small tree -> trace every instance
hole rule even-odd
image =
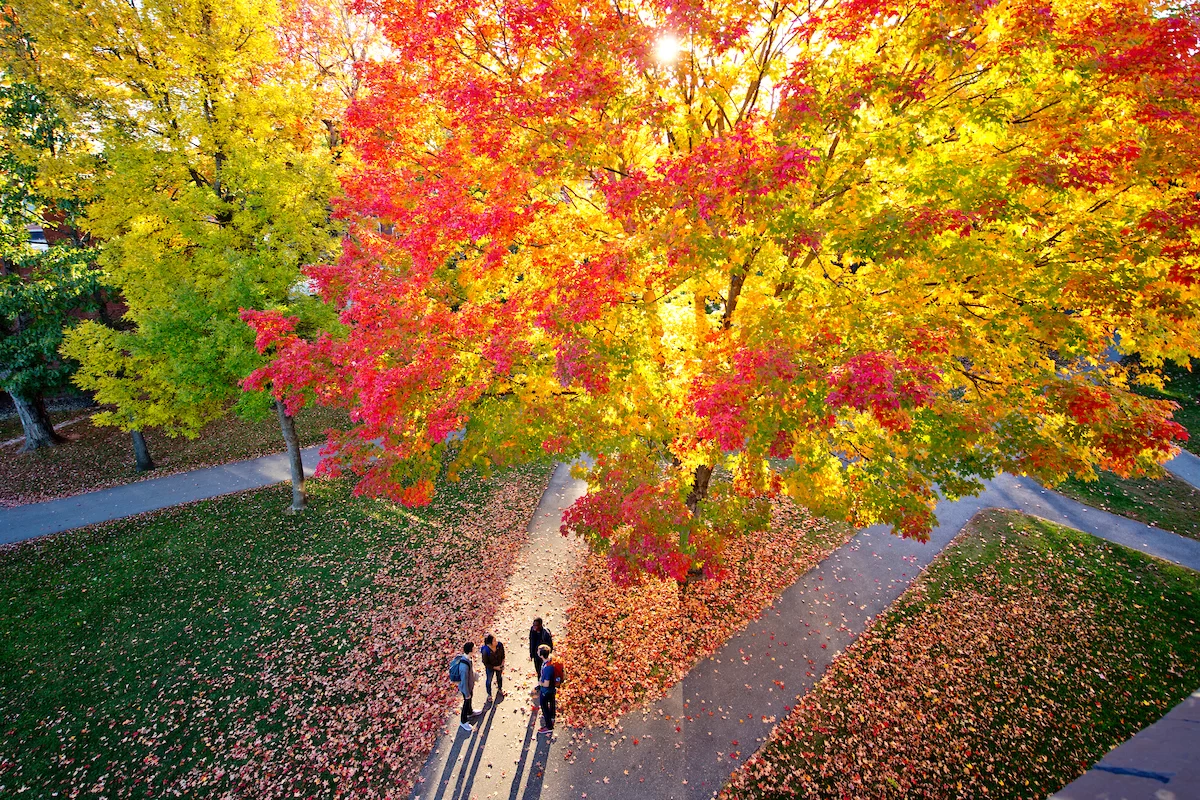
[[[331,218],[329,202],[340,166],[341,147],[335,120],[337,89],[362,52],[352,48],[340,62],[328,56],[339,45],[322,40],[337,29],[312,5],[281,5],[273,0],[131,4],[88,0],[76,11],[88,25],[64,24],[57,4],[32,0],[17,7],[45,79],[75,101],[76,114],[91,121],[104,158],[84,225],[104,246],[100,262],[128,305],[123,332],[86,322],[69,333],[64,351],[81,362],[77,382],[117,409],[97,416],[97,422],[134,430],[157,425],[173,435],[192,436],[236,401],[241,412],[267,411],[268,398],[241,396],[242,379],[264,362],[253,347],[253,334],[238,317],[242,309],[281,308],[292,313],[306,301],[295,292],[302,264],[331,258],[336,252],[341,229]],[[281,428],[294,462],[300,459],[292,414],[279,413]],[[302,472],[294,473],[296,510],[303,506]]]
[[[18,248],[10,249],[0,274],[0,386],[13,398],[25,435],[24,452],[51,446],[61,441],[46,412],[42,396],[60,391],[68,387],[73,365],[57,353],[65,330],[76,322],[75,314],[94,310],[101,283],[91,264],[95,254],[92,250],[59,245],[42,254],[13,252]],[[17,233],[28,236],[22,225]]]
[[[61,441],[46,412],[43,397],[66,389],[74,365],[58,354],[64,328],[75,324],[80,314],[103,309],[104,287],[99,273],[92,267],[97,252],[88,246],[76,227],[80,206],[73,182],[56,174],[65,162],[86,169],[87,155],[80,156],[78,139],[71,134],[54,95],[27,79],[28,47],[7,11],[0,13],[0,125],[0,386],[14,401],[25,436],[24,452],[52,446]],[[49,225],[48,215],[67,238],[40,253],[31,247],[29,228]]]

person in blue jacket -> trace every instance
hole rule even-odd
[[[556,691],[559,680],[555,666],[555,660],[552,649],[547,645],[541,645],[538,650],[538,654],[542,663],[540,678],[538,686],[539,702],[543,717],[543,726],[539,729],[538,734],[552,734],[556,713]]]

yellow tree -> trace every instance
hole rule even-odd
[[[102,160],[84,225],[103,246],[100,263],[127,303],[126,330],[115,331],[84,323],[70,333],[62,351],[82,363],[75,381],[117,409],[97,415],[97,422],[129,429],[158,426],[170,433],[191,436],[238,398],[242,379],[262,361],[253,346],[253,334],[238,317],[241,309],[287,308],[319,326],[322,308],[298,289],[301,265],[333,256],[340,233],[328,206],[342,158],[335,120],[355,89],[354,64],[364,53],[364,34],[338,6],[255,0],[126,3],[115,0],[83,0],[65,25],[60,4],[43,0],[22,0],[14,8],[33,45],[41,80],[70,102],[79,119],[90,121]],[[303,476],[291,408],[275,405],[292,460],[294,510],[304,507]],[[242,397],[242,410],[254,407],[256,397]]]

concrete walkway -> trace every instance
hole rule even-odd
[[[1182,449],[1177,456],[1164,464],[1165,469],[1178,478],[1188,483],[1195,488],[1200,489],[1200,458],[1188,451]]]
[[[1199,689],[1163,717],[1105,755],[1098,764],[1078,779],[1051,796],[1051,800],[1192,800],[1200,797],[1200,691]]]
[[[881,526],[862,531],[790,587],[770,609],[693,670],[668,695],[643,712],[627,715],[615,731],[560,731],[552,742],[533,735],[532,713],[525,696],[512,695],[521,707],[490,710],[476,734],[459,733],[453,718],[413,797],[428,800],[435,798],[590,798],[594,800],[641,797],[689,799],[712,797],[743,759],[755,752],[796,697],[810,690],[836,655],[878,615],[889,607],[975,513],[988,508],[1012,508],[1086,531],[1100,537],[1200,571],[1200,543],[1086,506],[1042,488],[1031,480],[1005,475],[990,482],[981,496],[938,505],[939,524],[926,544],[900,539]]]
[[[517,565],[506,587],[506,599],[492,633],[506,645],[505,699],[486,708],[472,735],[459,729],[457,713],[447,721],[447,730],[425,766],[414,797],[519,797],[541,781],[550,740],[535,733],[540,724],[531,694],[536,684],[528,649],[528,634],[532,619],[540,616],[553,635],[556,647],[562,646],[567,623],[566,609],[575,601],[571,580],[578,560],[585,554],[586,546],[576,537],[564,537],[559,530],[562,513],[586,491],[586,483],[572,479],[568,465],[559,464],[529,526],[529,537],[518,557]],[[480,678],[475,690],[475,708],[479,710],[485,698],[483,672],[476,659]]]
[[[142,481],[61,499],[0,510],[0,545],[192,502],[225,494],[268,486],[291,480],[286,452],[254,459]],[[311,475],[319,460],[319,445],[301,450],[306,473]]]
[[[424,798],[589,798],[709,798],[722,787],[730,772],[759,746],[796,696],[809,690],[838,653],[901,594],[976,512],[993,507],[1020,510],[1199,571],[1200,543],[1077,502],[1042,488],[1032,480],[1002,474],[979,497],[938,504],[939,523],[927,545],[901,539],[881,527],[865,529],[790,587],[770,609],[693,670],[663,699],[642,713],[627,716],[616,731],[560,732],[554,740],[536,735],[536,715],[529,693],[534,683],[525,636],[530,618],[541,615],[559,638],[566,632],[566,609],[574,600],[569,581],[582,545],[557,533],[561,512],[587,489],[560,465],[539,506],[495,630],[508,651],[508,698],[488,709],[472,735],[458,730],[456,715],[428,763],[413,797]],[[12,542],[289,480],[285,453],[0,511],[0,544]],[[1200,479],[1200,459],[1185,453],[1168,464],[1168,469],[1195,486]],[[307,474],[311,474],[319,459],[316,446],[302,451]],[[1200,753],[1200,726],[1192,725],[1193,738]],[[1101,777],[1117,775],[1100,764]]]

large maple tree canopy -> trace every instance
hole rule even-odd
[[[1155,381],[1164,358],[1184,362],[1199,353],[1200,181],[1197,177],[1198,22],[1195,10],[1143,2],[1056,0],[770,0],[364,0],[363,8],[389,36],[388,55],[363,75],[369,91],[350,111],[346,134],[362,164],[345,184],[340,210],[351,226],[341,261],[309,270],[323,298],[339,307],[344,328],[315,340],[298,337],[283,314],[248,315],[276,360],[249,380],[288,396],[348,407],[356,424],[332,437],[333,467],[360,475],[359,489],[416,505],[430,499],[451,431],[465,429],[448,470],[591,452],[590,493],[568,513],[567,525],[609,556],[616,576],[719,574],[723,540],[761,526],[768,499],[782,491],[815,512],[892,525],[903,535],[922,537],[931,529],[935,490],[959,496],[1002,469],[1054,480],[1100,468],[1126,473],[1155,468],[1184,434],[1164,404],[1130,392],[1134,381]],[[1139,359],[1113,360],[1112,347]]]

